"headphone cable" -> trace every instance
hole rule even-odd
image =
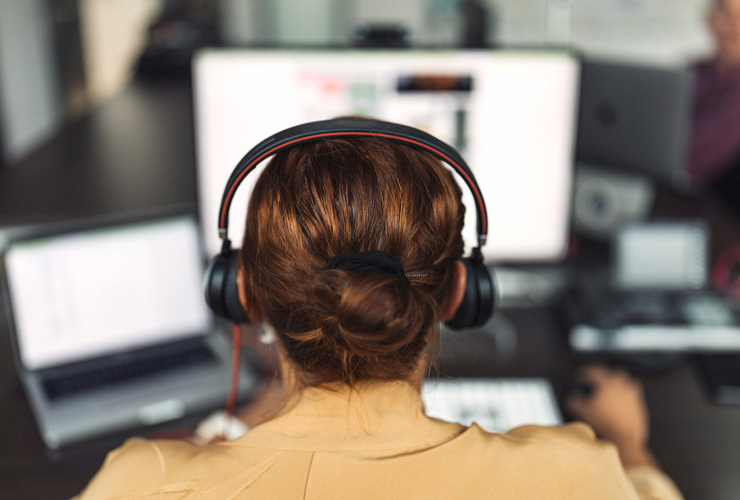
[[[225,411],[224,426],[222,432],[222,438],[228,441],[228,431],[231,425],[235,410],[236,401],[238,392],[240,364],[241,344],[241,325],[234,322],[233,329],[233,348],[231,384],[229,394],[227,399]]]

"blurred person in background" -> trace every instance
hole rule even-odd
[[[701,191],[705,191],[729,208],[736,216],[740,218],[740,0],[712,0],[707,16],[707,24],[715,45],[714,55],[709,59],[699,62],[695,66],[694,115],[688,169],[693,184]]]

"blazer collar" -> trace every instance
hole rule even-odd
[[[398,450],[406,451],[434,446],[454,438],[465,430],[464,426],[430,418],[425,415],[423,402],[418,391],[406,381],[368,381],[358,384],[352,391],[344,384],[328,388],[307,388],[294,397],[281,415],[253,429],[244,436],[231,443],[236,446],[254,446],[279,449],[306,450],[353,450],[357,451]]]

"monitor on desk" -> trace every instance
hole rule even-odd
[[[348,115],[364,115],[418,127],[457,147],[474,172],[486,198],[490,221],[489,239],[483,253],[492,262],[550,261],[563,257],[566,253],[579,72],[579,64],[573,56],[565,52],[523,51],[275,51],[241,50],[207,50],[197,55],[194,65],[194,89],[200,209],[208,253],[215,254],[220,250],[217,228],[218,208],[228,176],[241,157],[258,142],[276,132],[301,123]],[[241,242],[248,197],[257,175],[248,177],[232,203],[229,233],[233,242]],[[475,240],[475,212],[468,208],[463,236],[469,249]],[[463,203],[472,208],[472,195],[464,193]]]
[[[690,70],[685,67],[659,67],[608,61],[584,60],[582,68],[576,159],[579,163],[595,167],[604,167],[637,174],[682,191],[689,187],[686,160],[691,119],[692,81]]]

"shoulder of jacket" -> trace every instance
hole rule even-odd
[[[575,422],[560,426],[548,426],[526,425],[512,429],[505,434],[515,438],[540,442],[553,442],[561,444],[567,442],[571,442],[575,444],[592,445],[598,442],[594,432],[591,427],[584,423],[580,422]]]

